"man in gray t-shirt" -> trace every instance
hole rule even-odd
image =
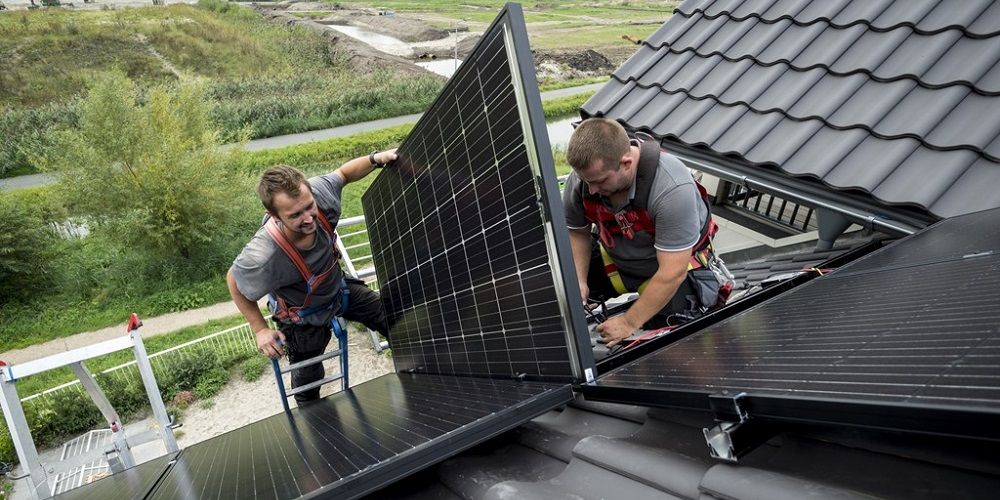
[[[567,149],[567,158],[573,169],[567,180],[563,197],[577,277],[585,307],[589,298],[610,298],[626,291],[639,291],[640,297],[625,314],[611,317],[596,328],[611,348],[658,316],[664,321],[667,317],[692,310],[691,300],[697,297],[693,286],[687,279],[689,263],[696,245],[701,245],[709,220],[709,211],[689,170],[675,157],[661,152],[656,144],[630,142],[624,128],[615,121],[602,118],[592,118],[582,122],[574,132]],[[596,227],[597,231],[592,239],[592,229]]]
[[[339,263],[334,230],[341,216],[341,191],[346,184],[362,179],[375,169],[396,159],[396,151],[392,150],[350,160],[333,172],[307,180],[298,170],[288,166],[272,166],[262,175],[257,192],[270,218],[256,233],[235,260],[226,278],[232,299],[255,333],[259,353],[274,359],[280,357],[284,345],[292,363],[311,358],[323,353],[331,338],[330,321],[335,316],[362,323],[386,336],[388,329],[384,308],[378,294],[367,287],[362,281],[344,276]],[[324,375],[322,364],[317,364],[292,372],[292,387],[298,387],[320,379]],[[270,330],[257,306],[257,301],[270,293],[279,307],[272,311],[278,330]],[[296,394],[296,401],[300,403],[318,398],[320,390],[316,389]],[[290,253],[300,256],[303,269],[299,268]],[[347,289],[347,310],[342,310],[345,285]],[[305,276],[313,276],[313,286],[307,285]],[[287,251],[279,245],[287,244]]]

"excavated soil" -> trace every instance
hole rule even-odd
[[[374,9],[347,9],[340,6],[313,2],[294,2],[285,4],[273,4],[259,9],[280,22],[296,23],[316,30],[332,41],[338,50],[346,51],[351,55],[351,59],[361,65],[388,65],[406,72],[425,73],[423,69],[413,64],[411,60],[423,60],[456,57],[455,41],[457,37],[457,55],[461,60],[471,51],[480,38],[479,33],[469,33],[468,28],[460,27],[457,32],[440,29],[421,19],[400,13],[390,14]],[[539,79],[566,79],[608,75],[639,48],[633,45],[624,45],[619,47],[574,50],[570,49],[532,51]],[[396,38],[412,45],[412,59],[379,51],[371,46],[328,28],[330,24],[349,25]],[[314,12],[323,15],[318,21],[305,20],[285,12]]]

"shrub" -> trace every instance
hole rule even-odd
[[[198,346],[177,354],[179,359],[170,364],[169,368],[157,374],[162,396],[165,401],[170,401],[179,391],[191,391],[195,390],[202,376],[216,366],[218,361],[216,353],[208,347]]]
[[[125,368],[130,371],[124,384],[109,374],[99,374],[95,376],[99,384],[105,392],[112,406],[123,420],[129,420],[129,418],[139,414],[149,408],[149,401],[142,381],[136,368]]]
[[[9,463],[17,463],[18,461],[12,438],[7,428],[4,420],[0,420],[0,462]]]
[[[240,364],[240,369],[243,379],[249,382],[253,382],[259,379],[269,367],[270,363],[269,359],[259,355],[254,355]]]
[[[230,376],[229,371],[220,366],[216,366],[201,375],[194,390],[194,395],[199,399],[206,399],[216,395],[229,380]]]

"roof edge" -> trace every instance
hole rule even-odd
[[[898,236],[911,234],[941,219],[928,213],[881,203],[873,198],[840,191],[833,191],[810,180],[756,167],[745,162],[697,149],[674,140],[656,137],[669,152],[683,161],[688,166],[753,189],[780,196],[791,201],[830,210],[843,215],[853,222],[867,228]]]

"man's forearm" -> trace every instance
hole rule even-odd
[[[240,312],[248,322],[252,331],[255,333],[268,326],[257,304],[247,298],[239,291],[231,272],[227,274],[227,283],[230,294],[235,304]]]
[[[681,272],[670,270],[658,271],[651,279],[638,299],[625,313],[626,320],[637,329],[652,318],[668,304],[675,294],[686,276],[686,268]]]
[[[364,178],[374,170],[374,166],[372,165],[368,156],[364,156],[350,160],[342,165],[337,171],[343,176],[345,185]]]

